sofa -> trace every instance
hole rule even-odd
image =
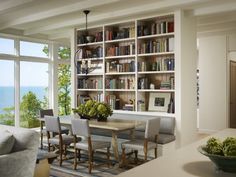
[[[0,125],[0,177],[33,177],[34,175],[34,171],[36,162],[36,158],[38,150],[39,142],[39,135],[36,131],[27,129],[12,127],[8,126]]]
[[[158,144],[159,144],[163,145],[174,141],[176,137],[175,136],[175,118],[171,117],[161,117],[160,123],[160,127],[158,140]],[[136,140],[137,139],[143,139],[144,137],[145,127],[145,123],[147,119],[150,119],[158,117],[156,116],[143,115],[129,114],[118,114],[114,113],[109,119],[118,119],[131,120],[135,120],[142,121],[143,123],[135,128],[135,132],[134,132]],[[99,129],[92,128],[91,133],[94,135],[105,136],[110,137],[111,135],[112,134],[108,131],[106,131]],[[121,132],[118,134],[118,138],[123,139],[129,139],[130,137],[130,132],[128,131],[123,131],[125,132]]]

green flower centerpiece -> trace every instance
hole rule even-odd
[[[81,118],[90,119],[97,119],[99,121],[106,121],[109,115],[110,116],[111,116],[113,112],[111,108],[107,103],[99,102],[93,100],[89,100],[84,104],[80,104],[77,109],[72,109],[74,113],[78,113],[79,114]]]
[[[201,146],[198,148],[199,152],[206,156],[210,158],[211,161],[215,164],[217,168],[226,172],[236,173],[236,138],[234,137],[227,137],[222,143],[220,140],[213,137],[207,141],[206,145],[202,146]]]

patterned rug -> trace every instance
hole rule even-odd
[[[77,170],[73,170],[73,159],[70,159],[63,161],[62,165],[60,168],[58,160],[56,160],[51,164],[50,177],[111,177],[117,175],[121,173],[137,166],[144,163],[142,160],[139,160],[137,164],[133,162],[133,156],[132,159],[129,155],[127,158],[127,162],[130,164],[125,167],[120,168],[118,163],[115,162],[114,159],[111,159],[111,163],[110,167],[108,167],[105,154],[100,153],[95,153],[94,156],[94,166],[90,175],[88,172],[88,166],[87,162],[88,158],[86,154],[82,154],[81,157],[81,162],[79,162],[77,166]],[[140,159],[144,157],[139,157]],[[71,156],[72,154],[68,155]]]

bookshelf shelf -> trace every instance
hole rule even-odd
[[[78,44],[77,47],[91,46],[98,45],[102,45],[103,43],[103,41],[99,42],[95,42],[82,44]]]
[[[114,109],[114,113],[140,114],[147,115],[158,115],[166,117],[175,117],[175,113],[157,112],[150,112],[148,107],[151,95],[159,96],[162,95],[169,95],[169,104],[174,105],[176,95],[175,84],[175,49],[174,13],[159,16],[106,25],[102,25],[99,27],[88,29],[88,33],[96,38],[95,42],[85,44],[85,34],[83,30],[75,30],[75,49],[83,48],[80,58],[76,60],[77,64],[74,73],[81,73],[75,75],[75,84],[77,97],[75,97],[76,105],[81,104],[79,97],[92,98],[101,101],[107,102]],[[93,73],[83,74],[89,66],[97,69]],[[104,88],[102,89],[78,89],[80,88]],[[144,109],[137,107],[143,103]],[[171,112],[175,111],[174,106]],[[96,56],[98,58],[90,58]],[[153,89],[155,88],[163,88],[161,89]]]
[[[118,110],[113,110],[114,113],[127,114],[131,114],[136,115],[134,114],[141,115],[149,115],[165,117],[175,117],[175,114],[172,113],[158,112],[142,111],[134,111]]]
[[[115,91],[113,92],[135,92],[135,90],[133,89],[105,89],[105,91],[111,92]]]
[[[172,33],[157,34],[152,35],[140,36],[136,38],[138,39],[147,39],[154,38],[163,37],[167,37],[174,36],[174,32],[170,32]]]
[[[144,74],[173,74],[176,72],[174,71],[140,71],[137,73],[141,75]]]
[[[88,58],[78,59],[75,61],[90,61],[88,60],[94,61],[101,60],[102,62],[103,58],[104,57],[99,57],[97,58]]]
[[[106,75],[135,75],[135,72],[113,72],[111,73],[106,73]]]
[[[175,90],[169,89],[138,89],[138,92],[161,92],[166,93],[164,92],[168,93],[171,92],[175,92]]]
[[[123,39],[109,40],[105,41],[106,44],[111,43],[125,42],[133,41],[136,39],[134,38],[123,38]]]
[[[148,53],[138,54],[138,57],[153,56],[161,56],[170,55],[174,55],[174,52],[159,52],[157,53]]]
[[[76,90],[81,91],[89,91],[98,92],[102,92],[104,90],[102,89],[81,89],[79,88]]]
[[[135,55],[122,55],[120,56],[106,56],[105,59],[115,59],[126,58],[124,59],[129,58],[135,58]]]
[[[103,76],[103,74],[101,73],[93,73],[95,74],[89,73],[91,74],[77,74],[78,78],[80,76]]]

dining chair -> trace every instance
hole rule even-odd
[[[47,134],[48,146],[48,151],[50,152],[51,145],[55,145],[59,146],[59,155],[60,160],[59,162],[61,167],[63,158],[62,160],[63,153],[66,157],[67,146],[68,146],[75,141],[74,140],[73,136],[69,136],[65,134],[62,134],[61,130],[60,121],[59,117],[47,116],[45,116],[45,122]],[[50,133],[56,133],[57,135],[53,137],[50,136]]]
[[[40,110],[39,113],[40,118],[44,118],[46,116],[51,116],[55,115],[53,113],[53,109],[43,109],[45,110]],[[44,128],[44,124],[41,120],[40,136],[40,140],[41,144],[40,142],[41,149],[43,149],[43,136],[47,134],[46,131],[45,126]],[[66,134],[68,135],[69,133],[69,129],[67,127],[61,126],[61,129],[62,133]]]
[[[88,160],[89,166],[89,173],[91,173],[93,166],[93,157],[94,151],[98,149],[102,149],[106,148],[107,150],[106,156],[107,154],[108,168],[110,164],[110,151],[111,143],[106,141],[104,141],[92,140],[91,137],[88,120],[84,119],[73,119],[71,120],[72,128],[72,132],[74,136],[74,146],[75,150],[74,157],[74,168],[76,171],[77,163],[77,157],[80,161],[80,151],[83,150],[87,151],[88,152],[89,162]],[[78,136],[85,138],[82,141],[78,142],[76,142]]]
[[[157,157],[157,143],[160,126],[160,118],[155,118],[146,121],[145,133],[144,134],[144,139],[136,139],[125,142],[121,144],[122,150],[122,163],[124,166],[126,159],[126,155],[125,150],[128,149],[133,150],[135,153],[135,161],[137,161],[138,155],[138,151],[140,150],[144,152],[144,160],[147,161],[147,154],[149,150],[154,149],[154,154],[156,159]]]

